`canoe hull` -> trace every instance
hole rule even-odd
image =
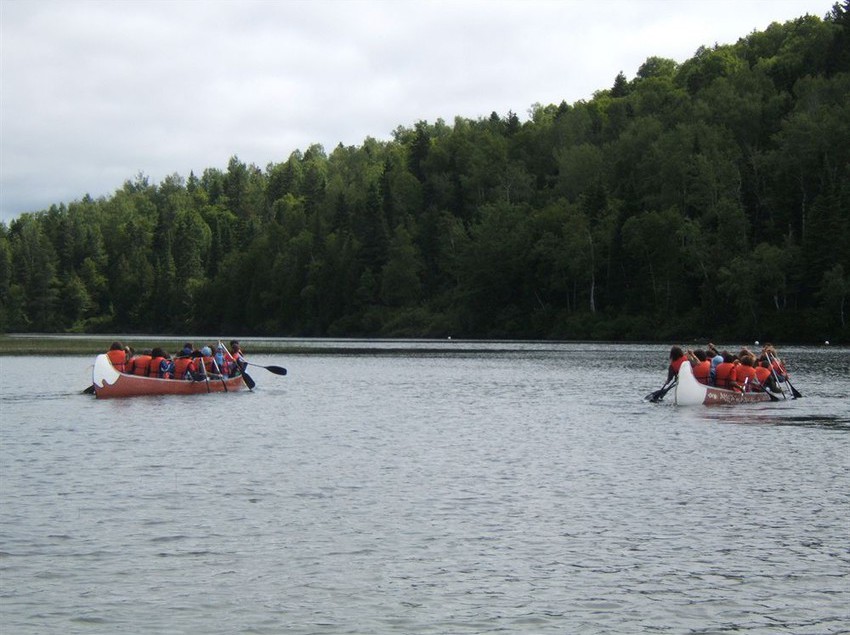
[[[121,373],[114,368],[105,354],[101,354],[96,357],[93,372],[93,383],[95,396],[100,399],[109,398],[122,398],[139,396],[204,394],[214,392],[229,392],[241,390],[244,385],[242,378],[238,377],[221,379],[217,378],[206,381],[194,381],[152,378]]]
[[[675,403],[680,406],[703,405],[723,405],[769,401],[771,397],[765,392],[748,392],[744,393],[705,385],[698,382],[693,375],[690,363],[683,363],[680,368],[677,382],[674,392]]]

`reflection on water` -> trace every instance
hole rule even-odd
[[[333,355],[254,356],[256,363],[286,365],[287,378],[255,369],[255,392],[101,401],[79,394],[88,382],[90,359],[6,358],[2,362],[0,477],[0,624],[10,633],[82,632],[325,633],[641,632],[847,633],[850,584],[847,520],[850,503],[850,447],[846,349],[788,349],[802,400],[713,408],[677,408],[671,403],[647,404],[642,397],[663,382],[666,346],[477,343],[443,351],[449,344],[387,342],[376,355],[359,349]]]
[[[850,431],[850,417],[822,415],[798,416],[783,416],[775,414],[761,413],[744,414],[736,413],[723,413],[722,415],[713,417],[706,416],[706,420],[713,420],[721,423],[738,424],[753,424],[787,426],[793,426],[828,429],[842,431]]]

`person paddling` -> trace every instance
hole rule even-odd
[[[226,351],[233,363],[233,368],[231,376],[235,376],[238,372],[244,372],[247,365],[247,362],[245,358],[239,342],[238,340],[231,340],[230,345],[230,351]]]
[[[108,352],[107,353],[107,357],[114,368],[119,372],[126,372],[127,356],[124,345],[120,342],[117,341],[112,343]]]
[[[736,357],[727,351],[723,351],[723,361],[715,367],[715,386],[719,388],[729,389],[733,389],[737,379],[736,366]]]
[[[187,341],[184,345],[180,353],[176,355],[174,360],[173,375],[174,379],[182,379],[191,380],[196,378],[198,369],[195,360],[200,355],[199,351],[196,355],[192,344]]]
[[[699,383],[706,385],[710,384],[710,379],[711,361],[707,358],[706,351],[699,349],[690,354],[694,377]]]
[[[742,392],[746,392],[753,391],[757,385],[755,362],[754,356],[749,352],[740,356],[740,364],[735,367],[735,378],[733,388]]]
[[[669,355],[670,362],[668,369],[667,379],[665,383],[669,383],[678,376],[679,369],[683,363],[689,363],[688,358],[681,347],[673,345],[671,348]]]

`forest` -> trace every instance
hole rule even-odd
[[[751,33],[732,44],[702,46],[685,62],[650,56],[630,80],[622,72],[585,102],[532,105],[524,122],[515,113],[400,125],[385,142],[367,138],[358,146],[312,146],[262,168],[231,157],[226,170],[209,168],[201,174],[174,174],[155,184],[143,174],[130,178],[108,198],[85,197],[0,224],[0,332],[129,333],[327,337],[400,337],[682,341],[694,339],[850,343],[847,309],[850,286],[850,0],[842,0],[825,17],[806,16]]]

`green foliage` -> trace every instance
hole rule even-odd
[[[544,337],[626,339],[700,336],[799,340],[848,339],[846,308],[850,279],[850,73],[848,0],[824,18],[807,16],[748,35],[732,45],[702,47],[683,63],[650,56],[630,82],[623,72],[589,101],[533,106],[525,123],[515,113],[397,127],[390,142],[367,138],[361,146],[309,147],[263,169],[232,156],[225,171],[210,168],[185,180],[175,173],[156,185],[140,174],[103,199],[84,198],[0,225],[0,331],[152,332],[324,336]]]

